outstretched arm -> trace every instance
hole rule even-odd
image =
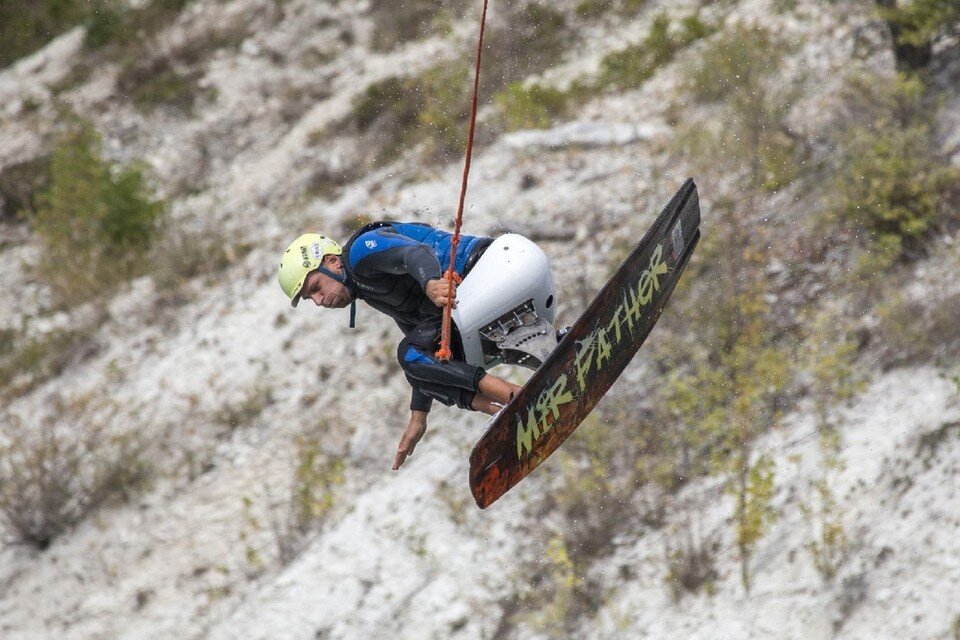
[[[393,470],[398,470],[402,465],[408,456],[413,454],[415,448],[426,431],[427,425],[427,412],[423,411],[412,410],[410,420],[401,440],[396,453],[393,465]]]

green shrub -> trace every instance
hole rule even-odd
[[[755,547],[774,519],[770,506],[776,473],[772,463],[758,448],[763,436],[779,426],[792,376],[790,343],[781,339],[767,295],[765,268],[769,259],[769,244],[762,234],[748,234],[748,214],[728,203],[714,201],[718,232],[704,237],[698,264],[670,301],[684,332],[662,342],[662,367],[670,372],[657,386],[657,398],[652,400],[656,423],[676,425],[660,444],[667,472],[659,474],[669,490],[694,477],[711,474],[724,478],[724,489],[735,497],[731,532],[740,557],[740,577],[746,591],[751,587],[750,566]]]
[[[567,49],[576,43],[576,36],[569,27],[564,14],[545,3],[532,2],[525,4],[508,4],[504,13],[489,24],[484,40],[485,50],[481,75],[481,94],[489,95],[505,87],[512,82],[519,81],[557,64]],[[474,45],[468,57],[473,58]]]
[[[768,456],[762,453],[753,463],[746,459],[737,463],[739,467],[736,472],[741,476],[730,483],[729,490],[738,503],[734,513],[735,525],[735,541],[741,558],[741,583],[748,593],[752,586],[752,578],[749,565],[758,542],[766,534],[777,515],[771,504],[774,491],[775,473],[775,462]]]
[[[576,14],[583,18],[596,18],[603,15],[613,9],[614,5],[614,0],[581,0],[575,8]]]
[[[700,17],[699,12],[686,15],[680,20],[680,33],[677,39],[683,47],[693,42],[710,37],[714,33],[719,29],[716,26],[703,21]]]
[[[786,48],[766,31],[756,26],[740,24],[728,30],[705,49],[691,74],[689,86],[697,100],[708,102],[718,102],[733,99],[746,100],[752,92],[772,79],[779,80],[779,66]]]
[[[782,14],[788,12],[794,11],[797,6],[797,0],[774,0],[773,7],[777,14]]]
[[[151,0],[141,7],[134,9],[128,8],[119,0],[4,0],[0,5],[0,64],[0,68],[45,46],[49,41],[73,27],[83,24],[86,28],[85,47],[93,51],[115,43],[129,44],[135,40],[138,32],[157,33],[180,12],[190,0]]]
[[[130,40],[133,34],[124,20],[123,7],[116,4],[102,1],[93,3],[86,21],[86,32],[84,44],[90,50],[100,49],[113,42]]]
[[[144,61],[138,60],[131,61],[121,72],[117,81],[118,89],[130,98],[137,107],[148,111],[161,106],[173,107],[189,113],[192,109],[200,92],[197,83],[201,74],[195,70],[189,70],[173,58],[161,57]]]
[[[50,40],[83,21],[86,11],[86,3],[81,0],[4,0],[0,5],[0,67],[5,67],[21,57],[28,55],[45,46]]]
[[[627,15],[634,15],[640,12],[647,5],[647,0],[621,0],[620,13]]]
[[[722,103],[728,111],[723,129],[711,140],[708,132],[695,125],[691,128],[697,142],[714,146],[714,154],[727,165],[728,172],[742,175],[745,190],[774,191],[782,188],[797,178],[803,166],[804,149],[790,132],[785,119],[803,88],[797,83],[785,82],[780,73],[783,57],[788,49],[763,30],[750,25],[739,25],[708,44],[689,74],[688,88],[698,101]]]
[[[800,510],[811,529],[810,539],[805,545],[817,570],[824,582],[829,583],[835,578],[849,550],[849,542],[843,522],[843,510],[831,483],[827,477],[822,477],[813,483],[804,494],[809,497],[800,502]]]
[[[915,247],[941,213],[944,202],[944,193],[960,184],[960,173],[954,168],[940,164],[935,158],[929,129],[920,125],[904,129],[896,127],[855,130],[847,144],[848,161],[836,184],[841,200],[841,211],[851,221],[866,228],[879,245],[899,253],[909,247]]]
[[[469,114],[470,100],[467,67],[454,63],[447,63],[436,66],[416,78],[393,77],[370,86],[354,103],[351,119],[360,132],[374,138],[378,148],[374,162],[380,164],[393,160],[402,149],[423,143],[427,159],[449,158],[461,152],[465,139],[465,127]]]
[[[393,160],[401,150],[422,144],[425,158],[431,161],[449,160],[462,155],[469,115],[472,84],[472,67],[466,63],[473,58],[473,50],[456,61],[440,63],[417,77],[393,77],[371,85],[356,99],[349,119],[359,131],[373,141],[374,152],[368,162],[379,165]],[[554,64],[571,41],[563,14],[544,4],[533,2],[508,8],[507,13],[490,24],[485,39],[485,55],[481,80],[481,94],[490,94],[530,74]],[[533,100],[550,100],[542,90]]]
[[[377,51],[386,51],[410,41],[427,37],[435,33],[444,33],[451,27],[453,19],[463,12],[461,5],[444,0],[407,0],[400,3],[374,3],[371,12],[373,27],[371,38],[371,47]]]
[[[369,85],[353,104],[352,119],[361,132],[367,130],[379,119],[387,115],[395,116],[398,125],[412,125],[416,120],[416,109],[408,102],[408,98],[414,93],[414,88],[411,80],[400,77],[391,77],[379,82]]]
[[[878,78],[853,83],[853,99],[862,110],[858,123],[853,125],[845,135],[843,149],[832,186],[832,203],[850,224],[864,231],[874,246],[895,256],[911,258],[922,251],[923,243],[931,228],[948,216],[960,199],[960,168],[953,166],[939,153],[933,126],[936,111],[919,78],[901,75],[889,81]]]
[[[147,187],[146,169],[137,163],[122,168],[100,158],[100,138],[89,125],[82,125],[69,134],[56,148],[52,156],[50,187],[40,194],[38,208],[29,218],[44,246],[36,270],[65,302],[75,302],[105,290],[122,281],[146,271],[147,265],[146,254],[152,244],[165,203],[152,198]]]
[[[425,73],[421,80],[419,91],[423,101],[418,116],[419,139],[425,142],[427,157],[438,159],[452,159],[462,154],[466,141],[466,134],[470,112],[471,82],[472,75],[463,64],[447,64],[437,66]]]
[[[520,82],[514,82],[495,96],[494,100],[503,112],[504,122],[507,130],[542,128],[548,128],[556,118],[566,112],[570,94],[560,90],[538,84],[526,86]]]
[[[191,0],[153,0],[136,7],[129,7],[126,3],[116,0],[96,0],[88,5],[85,22],[86,28],[85,46],[90,50],[97,50],[113,45],[126,46],[139,50],[142,46],[142,34],[154,34],[162,30],[175,19]]]
[[[602,88],[611,86],[623,89],[636,88],[643,84],[660,68],[672,59],[680,49],[694,41],[706,37],[716,29],[699,20],[696,14],[685,17],[678,32],[671,32],[671,22],[667,12],[660,12],[652,21],[649,33],[641,43],[609,54],[602,59],[597,85]]]
[[[928,45],[933,39],[942,34],[960,32],[960,4],[952,0],[914,0],[907,3],[897,3],[890,7],[879,7],[880,16],[898,27],[899,42],[915,46]]]
[[[670,18],[664,11],[654,18],[647,36],[641,43],[609,54],[602,59],[599,80],[600,86],[614,86],[625,89],[639,87],[656,72],[658,68],[673,57],[676,49],[674,43],[669,36]]]
[[[13,352],[19,333],[16,329],[8,328],[0,329],[0,357],[5,357]]]
[[[547,4],[538,2],[530,2],[521,7],[512,19],[516,20],[515,27],[532,40],[526,45],[531,48],[544,48],[551,50],[560,45],[559,41],[564,35],[566,28],[566,19],[563,14]]]

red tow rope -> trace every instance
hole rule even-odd
[[[479,80],[485,22],[487,12],[488,0],[484,0],[475,63],[475,72],[469,128],[466,147],[464,167],[454,234],[451,242],[450,259],[449,266],[443,277],[448,280],[447,303],[444,309],[440,348],[435,355],[441,362],[449,362],[452,357],[452,353],[450,349],[451,317],[453,300],[453,288],[454,280],[460,280],[454,269],[455,259],[460,237],[460,232],[472,153],[477,109]]]

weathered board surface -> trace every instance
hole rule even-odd
[[[699,239],[700,210],[696,185],[689,178],[674,196],[615,274],[603,288],[554,351],[476,444],[470,458],[470,486],[478,507],[486,508],[529,474],[565,441],[600,400],[634,356],[658,319]]]

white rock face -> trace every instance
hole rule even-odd
[[[543,148],[555,151],[570,146],[593,147],[602,147],[621,146],[642,141],[649,142],[669,132],[664,125],[607,123],[597,122],[571,122],[546,131],[521,131],[509,134],[504,139],[505,143],[511,147],[521,149],[532,149]]]
[[[0,434],[16,419],[31,427],[57,412],[55,399],[93,399],[109,407],[98,418],[118,433],[133,429],[151,443],[159,473],[154,486],[128,503],[104,507],[41,553],[10,545],[0,548],[0,637],[4,640],[164,640],[466,639],[559,637],[531,622],[537,615],[517,594],[546,588],[548,532],[560,524],[544,505],[562,470],[553,459],[489,509],[476,510],[467,485],[468,454],[481,432],[484,417],[436,406],[424,441],[399,472],[389,470],[406,420],[409,390],[396,362],[397,328],[362,304],[356,330],[348,330],[346,312],[322,312],[304,305],[293,311],[275,283],[275,263],[286,242],[307,228],[337,235],[360,216],[422,220],[449,228],[455,213],[461,164],[422,165],[415,147],[328,190],[309,190],[321,169],[336,176],[354,167],[368,140],[335,135],[367,86],[392,76],[413,76],[443,59],[455,59],[476,35],[475,13],[469,12],[446,31],[388,52],[370,52],[370,1],[194,0],[156,39],[163,52],[237,30],[233,43],[215,46],[196,63],[204,93],[192,113],[138,109],[117,90],[118,63],[107,63],[77,84],[61,89],[82,53],[83,29],[74,29],[0,73],[0,170],[47,153],[62,102],[96,124],[109,159],[148,161],[178,229],[221,233],[239,248],[224,271],[196,277],[169,296],[151,276],[131,281],[106,300],[68,311],[56,309],[45,286],[28,268],[42,248],[24,223],[0,223],[0,327],[39,337],[103,317],[90,331],[93,347],[56,377],[8,401]],[[666,582],[665,549],[683,518],[679,508],[659,528],[643,525],[584,570],[602,586],[595,610],[583,615],[576,638],[618,638],[923,638],[953,638],[960,613],[960,426],[960,397],[955,360],[871,373],[867,388],[833,413],[842,434],[840,456],[846,466],[831,486],[841,499],[852,550],[832,583],[821,581],[807,551],[811,526],[796,506],[820,468],[813,412],[804,401],[763,444],[777,462],[776,523],[753,556],[754,590],[748,597],[739,585],[739,561],[730,537],[731,500],[714,481],[692,482],[675,500],[690,505],[703,532],[718,532],[717,592],[673,600]],[[540,232],[561,292],[557,325],[572,323],[608,275],[607,255],[636,240],[689,171],[689,158],[675,158],[667,148],[678,136],[674,113],[693,46],[636,91],[600,93],[552,129],[509,133],[476,150],[466,205],[467,233]],[[705,6],[705,18],[760,22],[796,43],[786,66],[811,80],[790,125],[807,133],[830,120],[835,89],[851,59],[854,34],[874,19],[867,9],[801,0],[796,11],[780,13],[763,0]],[[288,565],[279,561],[277,526],[291,498],[297,437],[316,436],[326,456],[344,461],[343,477],[332,483],[333,505]],[[642,39],[656,10],[681,16],[703,3],[653,3],[634,19],[601,19],[584,27],[583,39],[540,78],[561,87],[596,70],[605,53]],[[956,291],[956,235],[921,264],[908,298],[915,301]],[[776,194],[763,223],[803,225],[802,212],[819,205],[816,195]],[[705,229],[716,229],[716,194],[732,194],[731,179],[702,184]],[[649,387],[652,374],[642,352],[617,389]],[[947,149],[959,165],[960,120],[948,112],[944,124]],[[714,110],[702,109],[704,128],[723,129]],[[794,266],[780,262],[770,275],[787,280]],[[891,67],[880,51],[862,63]]]

